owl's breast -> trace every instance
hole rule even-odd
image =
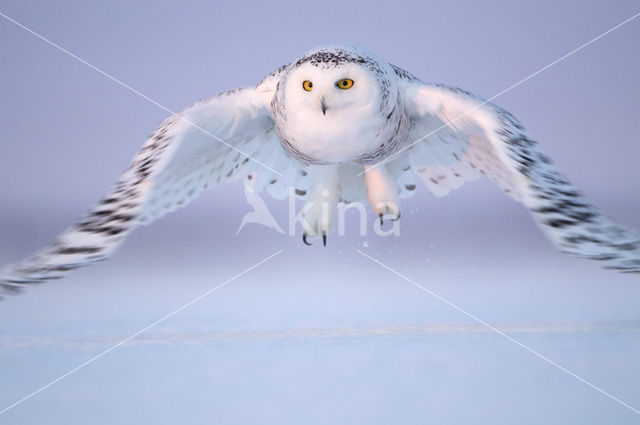
[[[307,110],[274,110],[274,120],[277,132],[283,147],[289,154],[303,162],[311,164],[338,163],[349,163],[368,164],[376,162],[393,153],[403,146],[407,139],[411,124],[403,108],[399,104],[387,113],[381,113],[378,108],[352,108],[348,110],[328,109],[324,115],[321,111]]]

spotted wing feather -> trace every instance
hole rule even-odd
[[[286,169],[296,176],[301,176],[302,164],[286,155],[277,139],[270,110],[270,103],[281,68],[255,87],[238,89],[198,102],[180,113],[169,118],[151,135],[129,167],[98,204],[79,222],[64,232],[51,244],[24,261],[8,269],[0,280],[5,290],[17,291],[25,283],[36,283],[65,276],[71,270],[108,258],[136,225],[148,223],[168,212],[185,205],[204,190],[214,185],[235,180],[252,173],[267,182],[279,179],[276,169]],[[297,179],[286,176],[294,186]],[[265,189],[266,183],[257,189]]]
[[[440,197],[469,180],[487,176],[511,196],[528,207],[537,224],[560,250],[577,256],[601,261],[605,267],[633,273],[640,273],[640,238],[636,232],[616,222],[587,200],[584,195],[554,168],[550,159],[540,151],[537,144],[518,121],[506,111],[463,90],[442,85],[423,83],[406,72],[400,76],[403,101],[414,123],[411,142],[428,136],[405,151],[404,160],[408,158],[416,174],[421,177],[429,190]],[[402,153],[390,163],[403,160]]]

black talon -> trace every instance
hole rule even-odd
[[[399,211],[397,215],[392,221],[396,222],[394,221],[396,221],[400,219],[401,218],[401,214]]]
[[[327,247],[326,246],[327,236],[323,234],[322,236],[323,242],[323,246]]]
[[[382,227],[383,223],[383,214],[381,214],[383,213],[379,214],[380,224]]]
[[[311,246],[312,244],[310,243],[306,240],[307,236],[306,232],[305,234],[304,232],[303,235],[302,239],[304,244]]]

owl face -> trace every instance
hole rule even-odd
[[[397,88],[385,62],[343,48],[339,49],[323,49],[310,53],[291,65],[279,86],[274,111],[276,126],[285,146],[310,162],[334,162],[339,158],[355,158],[366,154],[380,143],[381,128],[387,125],[386,118],[397,101]]]
[[[304,111],[309,118],[314,117],[321,123],[333,119],[348,120],[356,115],[362,110],[368,110],[379,105],[380,95],[380,90],[378,82],[373,75],[360,65],[353,63],[347,63],[330,68],[326,68],[309,63],[305,63],[290,72],[287,78],[285,92],[287,100],[287,110],[294,111]]]

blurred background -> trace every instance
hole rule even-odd
[[[474,423],[638,423],[638,415],[358,254],[358,248],[639,410],[640,406],[640,278],[600,269],[596,264],[562,255],[547,242],[524,209],[487,180],[469,183],[444,198],[434,198],[423,188],[404,203],[399,237],[359,236],[357,214],[349,215],[354,229],[342,238],[330,234],[327,248],[304,246],[300,240],[254,224],[235,235],[243,215],[249,211],[240,183],[214,188],[180,211],[136,231],[112,259],[0,302],[0,410],[277,251],[281,254],[0,416],[0,424],[227,423]],[[236,87],[255,84],[274,69],[318,45],[339,41],[363,44],[422,79],[457,86],[489,98],[640,11],[637,1],[591,2],[512,1],[251,3],[242,1],[60,2],[3,0],[0,11],[174,111],[202,98]],[[168,114],[0,16],[0,265],[12,264],[41,247],[81,216],[117,178],[152,131]],[[640,17],[498,98],[495,102],[520,119],[565,175],[614,218],[640,230],[639,114],[640,98]],[[264,197],[277,220],[286,229],[289,205]]]

